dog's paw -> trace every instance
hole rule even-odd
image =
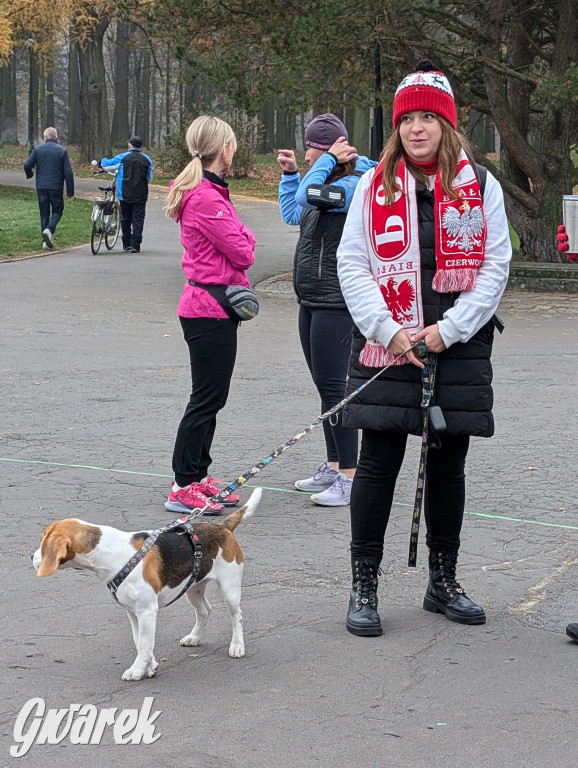
[[[122,676],[122,681],[136,681],[140,680],[145,676],[145,672],[148,672],[148,669],[144,670],[140,667],[135,667],[133,666],[125,671]],[[151,675],[146,674],[150,677]]]
[[[200,637],[196,633],[192,633],[180,639],[180,645],[188,647],[194,646],[198,646],[200,643]]]
[[[229,656],[232,658],[240,658],[245,656],[245,647],[243,643],[231,643],[229,650]]]
[[[157,661],[154,658],[149,664],[147,667],[146,672],[146,677],[150,678],[155,676],[156,673],[159,665]]]

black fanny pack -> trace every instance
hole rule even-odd
[[[206,290],[209,294],[215,298],[228,315],[230,319],[237,321],[246,321],[255,317],[259,311],[259,301],[257,295],[252,291],[244,286],[239,285],[229,286],[223,285],[203,284],[192,280],[188,280],[189,284]]]

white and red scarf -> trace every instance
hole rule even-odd
[[[416,182],[402,159],[397,169],[396,180],[400,188],[392,205],[385,206],[382,179],[383,160],[377,168],[368,191],[367,197],[369,230],[366,234],[372,274],[395,321],[413,334],[424,328],[421,290],[421,273]],[[442,191],[439,168],[436,174],[434,185],[434,205],[436,272],[433,282],[433,289],[440,293],[460,292],[474,287],[478,271],[483,260],[486,237],[486,224],[483,211],[480,187],[473,169],[463,151],[458,161],[453,186],[459,197],[453,200]],[[360,363],[372,367],[382,367],[393,362],[393,356],[375,340],[368,340],[360,355]],[[406,360],[400,359],[396,363],[402,365]]]

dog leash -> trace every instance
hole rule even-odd
[[[317,418],[314,422],[291,438],[261,461],[256,464],[248,471],[233,481],[218,493],[208,498],[208,500],[219,502],[227,498],[230,494],[241,486],[285,452],[307,434],[311,432],[324,421],[332,416],[370,384],[411,350],[417,347],[421,342],[415,342],[409,346],[407,350],[396,357],[387,365],[382,368],[373,376],[362,384],[333,407]],[[193,519],[201,515],[208,505],[204,507],[194,509],[189,517]]]
[[[431,411],[436,407],[438,412],[433,415],[437,418],[438,430],[443,431],[445,424],[441,410],[438,406],[430,406],[433,395],[437,362],[437,354],[428,355],[425,343],[422,339],[417,346],[417,354],[424,367],[422,371],[422,399],[421,403],[422,417],[422,438],[417,483],[412,519],[408,560],[408,567],[416,567],[417,557],[417,547],[419,534],[421,515],[425,494],[428,447],[439,448],[441,444],[436,430],[430,429]]]
[[[176,601],[188,589],[198,576],[202,554],[200,540],[194,529],[191,521],[202,515],[208,504],[201,508],[196,508],[188,515],[178,519],[161,528],[151,532],[141,547],[115,576],[107,582],[107,586],[113,598],[118,601],[116,592],[126,578],[143,559],[161,534],[180,527],[189,534],[194,552],[194,565],[193,572],[186,585],[177,596],[171,602]],[[255,465],[248,471],[233,481],[217,494],[207,498],[207,502],[211,500],[219,501],[227,498],[234,491],[267,466],[302,438],[338,411],[384,372],[391,367],[409,351],[419,345],[417,341],[381,369],[373,376],[329,410],[323,414],[311,424]]]

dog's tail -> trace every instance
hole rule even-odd
[[[262,488],[258,487],[253,492],[246,504],[240,509],[231,514],[223,521],[222,526],[233,532],[238,525],[253,514],[260,501],[262,493]]]

